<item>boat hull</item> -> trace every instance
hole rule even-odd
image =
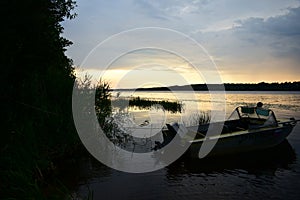
[[[265,149],[268,148],[273,147],[283,142],[286,137],[290,134],[294,126],[290,125],[285,125],[285,126],[273,128],[270,128],[262,130],[253,130],[236,134],[228,134],[227,136],[218,138],[214,137],[210,138],[211,137],[206,137],[206,138],[192,141],[190,146],[185,155],[192,157],[198,157],[201,146],[204,142],[216,142],[212,140],[218,140],[216,144],[212,150],[207,156],[211,157],[212,156],[219,156],[231,154],[235,154],[252,151]]]

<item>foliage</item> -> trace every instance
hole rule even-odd
[[[18,199],[42,199],[52,196],[46,196],[41,188],[46,188],[49,184],[48,180],[53,170],[54,158],[68,154],[81,143],[75,131],[72,118],[71,105],[72,90],[75,76],[73,72],[72,61],[65,54],[66,47],[72,43],[61,36],[63,29],[61,22],[66,19],[70,19],[76,16],[70,12],[75,6],[75,2],[71,0],[26,0],[22,1],[10,0],[2,0],[0,7],[2,16],[1,59],[1,73],[2,77],[1,100],[3,120],[0,143],[0,170],[1,182],[0,186],[1,198]]]
[[[110,99],[111,95],[110,91],[110,87],[108,83],[102,80],[100,80],[97,85],[96,87],[95,102],[95,106],[96,114],[98,118],[99,123],[102,128],[106,125],[105,120],[107,116],[111,115],[112,110],[111,109],[111,101]]]
[[[225,83],[224,85],[218,84],[196,84],[180,86],[159,87],[149,88],[139,88],[136,90],[141,91],[189,91],[192,89],[195,91],[208,91],[208,89],[212,91],[216,91],[225,89],[227,91],[300,91],[300,81],[297,81],[293,82],[287,82],[277,83],[279,82],[267,83],[263,82],[259,83]]]
[[[117,105],[121,106],[125,103],[123,102],[128,102],[128,106],[131,107],[136,107],[140,108],[149,109],[154,105],[159,105],[163,106],[164,109],[173,113],[179,112],[180,114],[182,110],[182,104],[178,102],[165,101],[165,100],[160,101],[147,99],[142,98],[138,97],[132,97],[128,100],[119,98],[113,101],[114,105],[119,106]]]

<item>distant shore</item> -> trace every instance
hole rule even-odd
[[[134,91],[132,90],[139,91],[189,91],[193,89],[195,91],[208,91],[208,89],[211,91],[219,91],[224,89],[224,87],[226,91],[300,91],[300,81],[296,82],[292,82],[276,83],[267,83],[263,82],[259,83],[225,83],[224,85],[220,84],[196,84],[179,86],[161,87],[146,88],[128,89],[111,89],[114,91]]]

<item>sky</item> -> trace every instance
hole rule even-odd
[[[246,83],[269,82],[299,81],[300,67],[300,0],[254,0],[250,1],[242,0],[163,0],[127,0],[121,1],[87,0],[77,0],[76,18],[63,22],[64,32],[63,36],[72,41],[73,45],[69,47],[66,53],[73,61],[78,76],[88,73],[96,80],[103,79],[109,82],[113,88],[128,88],[162,86],[193,84],[198,83]]]

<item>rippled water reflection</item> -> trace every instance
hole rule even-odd
[[[64,181],[74,188],[74,193],[84,196],[91,190],[95,199],[300,199],[300,126],[299,122],[286,141],[278,146],[267,150],[245,154],[238,156],[205,159],[201,160],[182,158],[165,168],[154,172],[141,174],[130,174],[117,171],[109,168],[96,161],[91,158],[83,157],[79,160],[71,162],[69,167],[66,163],[66,171],[63,176],[69,174],[70,178]],[[239,105],[254,104],[258,101],[264,102],[266,107],[272,108],[280,119],[293,116],[300,119],[299,107],[300,103],[300,93],[276,92],[232,92],[226,95],[227,103],[227,115],[235,107]],[[199,101],[203,108],[209,108],[209,95],[203,92],[199,92]],[[162,98],[169,99],[167,95],[159,92],[149,94],[145,93],[133,94],[141,97]],[[184,103],[189,104],[188,97]],[[176,119],[175,115],[168,120]],[[138,112],[135,117],[139,117]]]

